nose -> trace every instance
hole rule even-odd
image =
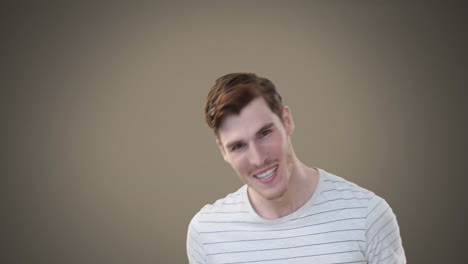
[[[251,144],[249,150],[249,160],[252,166],[259,167],[263,165],[264,161],[264,156],[260,147],[261,146],[259,146],[255,144]]]

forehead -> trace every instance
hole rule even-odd
[[[280,120],[277,115],[273,113],[265,101],[261,96],[253,100],[242,109],[238,115],[232,114],[226,117],[223,121],[218,131],[219,139],[224,143],[235,140],[241,140],[249,136],[255,135],[262,126],[272,122],[277,124]]]

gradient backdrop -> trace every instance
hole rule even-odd
[[[150,1],[141,4],[101,3],[48,4],[12,1],[1,4],[2,140],[2,203],[2,263],[186,263],[185,248],[186,229],[191,218],[204,204],[212,202],[241,186],[241,182],[220,155],[211,132],[204,124],[203,111],[205,96],[217,77],[237,70],[253,72],[272,80],[293,112],[297,130],[292,138],[297,154],[306,164],[322,168],[353,181],[385,198],[396,213],[409,263],[467,263],[467,234],[466,230],[467,112],[467,8],[462,1],[385,2],[381,1]]]

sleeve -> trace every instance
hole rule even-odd
[[[367,246],[365,254],[368,263],[373,264],[377,263],[388,264],[402,264],[406,263],[405,253],[402,244],[399,228],[396,217],[391,208],[385,200],[375,195],[369,202],[368,210],[366,218],[366,244]]]
[[[190,264],[203,264],[207,263],[205,257],[203,245],[197,223],[198,223],[196,214],[191,221],[188,228],[186,245],[187,253],[188,260]]]

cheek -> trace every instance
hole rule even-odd
[[[231,159],[231,165],[236,172],[240,174],[245,174],[248,169],[248,164],[245,159],[244,156],[240,155],[239,156],[232,158]]]
[[[272,154],[276,156],[281,154],[284,151],[285,147],[284,141],[281,136],[275,136],[277,137],[273,137],[265,143],[265,148],[264,146],[265,153]]]

